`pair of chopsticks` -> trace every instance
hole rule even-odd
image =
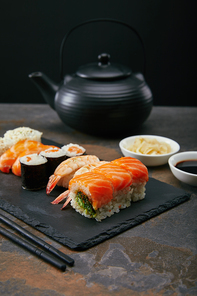
[[[70,257],[55,248],[36,236],[32,234],[28,231],[24,229],[20,226],[6,217],[0,214],[0,221],[1,221],[17,231],[23,236],[27,238],[44,249],[45,250],[42,250],[36,246],[14,234],[0,226],[0,233],[14,242],[31,252],[39,257],[45,261],[60,269],[63,271],[67,270],[66,269],[66,264],[73,266],[74,264],[74,260]],[[43,251],[46,250],[47,252]]]

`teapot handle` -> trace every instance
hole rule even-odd
[[[145,48],[145,47],[142,39],[138,32],[131,26],[126,23],[123,22],[115,19],[101,18],[97,18],[99,19],[94,19],[83,22],[77,25],[70,30],[64,37],[61,44],[60,51],[60,75],[62,80],[63,78],[63,52],[65,43],[69,35],[75,30],[81,26],[91,23],[96,22],[103,22],[103,21],[107,22],[111,22],[120,24],[132,30],[137,36],[142,46],[144,58],[144,61],[143,72],[145,76],[146,61]]]

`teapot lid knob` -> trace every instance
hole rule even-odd
[[[110,55],[106,53],[103,53],[98,56],[98,63],[93,63],[89,64],[79,67],[79,68],[76,73],[79,77],[83,78],[99,80],[106,80],[117,79],[130,76],[132,72],[130,68],[126,66],[124,66],[120,64],[114,64],[109,62],[110,58]]]
[[[103,66],[108,65],[110,64],[109,59],[110,61],[110,55],[106,53],[103,53],[99,55],[98,58],[99,62],[99,66]]]

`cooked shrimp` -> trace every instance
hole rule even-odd
[[[52,200],[51,204],[58,204],[63,200],[67,198],[66,202],[64,203],[62,209],[70,202],[71,198],[69,196],[70,191],[68,190],[65,191],[61,194],[53,201]]]
[[[44,151],[50,148],[51,149],[60,150],[60,148],[52,145],[44,145],[40,146],[35,149],[28,149],[19,154],[19,155],[15,161],[12,166],[12,171],[15,175],[20,176],[21,176],[21,169],[20,158],[26,155],[35,153],[39,154],[42,151]]]
[[[74,177],[77,175],[81,175],[82,174],[90,171],[97,167],[102,165],[108,163],[107,161],[100,161],[98,162],[97,162],[85,165],[75,172]]]
[[[84,156],[79,156],[70,158],[62,162],[56,169],[53,175],[50,176],[48,184],[47,183],[46,193],[49,194],[53,189],[56,185],[68,188],[69,181],[71,180],[77,170],[87,164],[93,163],[95,162],[99,162],[99,158],[93,155],[82,155]]]
[[[26,150],[35,150],[39,147],[41,147],[45,146],[45,145],[39,142],[31,140],[21,140],[5,152],[2,155],[0,159],[0,170],[5,173],[9,173],[9,172],[17,158],[20,154],[21,153]]]

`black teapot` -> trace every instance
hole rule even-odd
[[[76,26],[66,34],[62,42],[60,50],[60,69],[62,81],[58,85],[52,81],[44,74],[40,72],[36,72],[28,75],[40,90],[46,101],[57,113],[62,121],[70,127],[87,134],[109,136],[115,136],[129,134],[137,127],[139,127],[148,117],[151,111],[153,103],[152,94],[150,89],[145,81],[144,76],[140,73],[133,73],[129,67],[111,62],[109,54],[105,53],[99,54],[97,62],[89,64],[79,67],[75,74],[63,76],[63,50],[65,42],[69,35],[78,27],[92,22],[105,21],[118,23],[127,27],[134,31],[138,37],[142,45],[144,51],[144,46],[141,38],[135,29],[124,23],[113,19],[96,19],[87,21]]]

